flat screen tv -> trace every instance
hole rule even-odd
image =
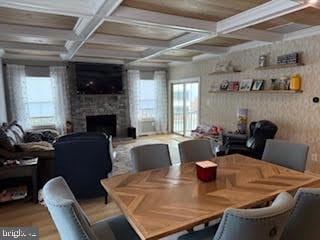
[[[99,94],[123,94],[123,83],[122,79],[123,73],[123,65],[105,64],[100,64],[80,63],[76,63],[75,68],[77,87],[77,94],[86,94],[90,95]]]

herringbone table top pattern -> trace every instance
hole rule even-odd
[[[216,158],[212,160],[218,164],[217,180],[207,183],[197,180],[195,163],[176,165],[169,168],[156,169],[137,173],[120,175],[101,180],[102,185],[118,205],[141,239],[147,240],[160,238],[180,231],[189,229],[199,224],[221,217],[225,209],[230,207],[239,208],[253,207],[264,202],[271,200],[279,193],[283,191],[292,191],[319,180],[319,178],[265,162],[236,154]]]

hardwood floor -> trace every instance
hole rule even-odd
[[[30,202],[17,202],[0,206],[0,226],[31,226],[39,228],[40,235],[40,239],[47,240],[54,240],[59,239],[59,236],[46,208],[46,207]],[[94,222],[110,216],[116,215],[121,213],[115,202],[111,202],[106,205],[104,203],[104,198],[102,198],[80,201],[80,204],[89,217],[92,222]],[[163,142],[169,144],[170,150],[173,158],[179,158],[177,144],[177,143],[186,139],[176,135],[154,135],[156,136],[151,136],[139,138],[137,141],[143,140],[144,141],[149,139]]]

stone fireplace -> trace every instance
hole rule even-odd
[[[116,137],[117,135],[117,120],[116,115],[100,115],[96,116],[86,116],[86,117],[87,132],[103,132],[108,135],[113,135],[111,136]]]
[[[69,71],[69,88],[71,108],[71,120],[74,126],[75,132],[85,132],[89,130],[87,124],[88,116],[92,121],[91,117],[97,117],[97,119],[103,119],[103,116],[114,116],[115,120],[115,126],[112,131],[116,131],[115,135],[118,137],[127,137],[127,129],[129,125],[129,114],[128,101],[127,84],[127,80],[124,73],[123,83],[123,87],[124,93],[117,95],[78,95],[77,92],[75,75],[74,64],[70,63],[68,67]],[[99,121],[97,125],[101,125]],[[105,122],[105,119],[100,121]],[[102,126],[96,126],[102,128]]]

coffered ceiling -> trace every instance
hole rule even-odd
[[[312,34],[320,34],[320,2],[313,0],[271,0],[172,0],[55,0],[1,0],[0,5],[0,46],[4,58],[35,59],[44,59],[66,61],[111,62],[127,64],[145,64],[163,66],[172,62],[188,62],[204,54],[220,55],[232,51],[234,47],[241,48],[257,42],[272,42],[288,40],[292,37],[302,37]]]

